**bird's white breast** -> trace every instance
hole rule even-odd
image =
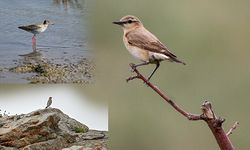
[[[48,25],[46,25],[48,24],[44,25],[39,28],[39,32],[43,32],[47,29]]]
[[[131,46],[126,39],[127,38],[123,38],[124,42],[126,48],[133,57],[140,60],[145,62],[149,61],[149,56],[148,51],[146,51],[135,46]]]

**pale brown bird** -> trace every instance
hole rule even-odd
[[[150,79],[153,75],[160,65],[160,62],[164,60],[169,60],[167,61],[181,63],[185,66],[185,63],[177,58],[177,56],[172,53],[165,45],[161,43],[159,39],[145,28],[140,20],[136,17],[131,15],[128,15],[121,18],[120,21],[113,22],[114,24],[118,24],[122,27],[124,32],[123,37],[123,41],[125,46],[130,53],[136,58],[142,61],[143,63],[135,65],[135,67],[151,64],[156,64],[155,68],[148,78],[148,82]]]
[[[47,106],[44,108],[46,109],[51,106],[52,102],[52,97],[49,97],[49,98],[47,102]]]

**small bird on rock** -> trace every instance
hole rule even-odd
[[[49,98],[47,102],[47,106],[44,108],[46,109],[51,106],[52,102],[52,97],[49,97]]]

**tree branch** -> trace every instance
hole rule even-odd
[[[201,115],[194,114],[186,112],[186,111],[179,106],[173,101],[156,86],[154,85],[150,82],[136,69],[135,64],[132,64],[131,62],[130,66],[132,69],[136,74],[135,76],[130,77],[126,80],[127,82],[136,79],[141,79],[147,85],[152,89],[159,95],[169,104],[178,112],[189,120],[195,121],[196,120],[203,120],[207,123],[215,138],[221,150],[234,150],[234,148],[228,136],[229,135],[230,135],[232,131],[236,128],[237,125],[234,126],[229,130],[230,134],[227,135],[222,127],[222,123],[226,120],[219,117],[218,119],[213,111],[211,103],[207,101],[204,102],[201,107],[202,113]]]

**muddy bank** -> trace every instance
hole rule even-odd
[[[92,59],[90,58],[82,58],[78,61],[73,63],[67,62],[60,64],[52,62],[42,57],[38,54],[31,54],[33,55],[29,55],[25,56],[21,59],[16,62],[14,67],[8,68],[0,68],[1,80],[3,80],[9,76],[13,75],[17,77],[17,80],[25,80],[27,84],[28,83],[34,83],[32,84],[41,83],[74,83],[87,84],[92,82],[93,80],[94,68],[94,64]],[[14,81],[8,81],[11,83]]]

